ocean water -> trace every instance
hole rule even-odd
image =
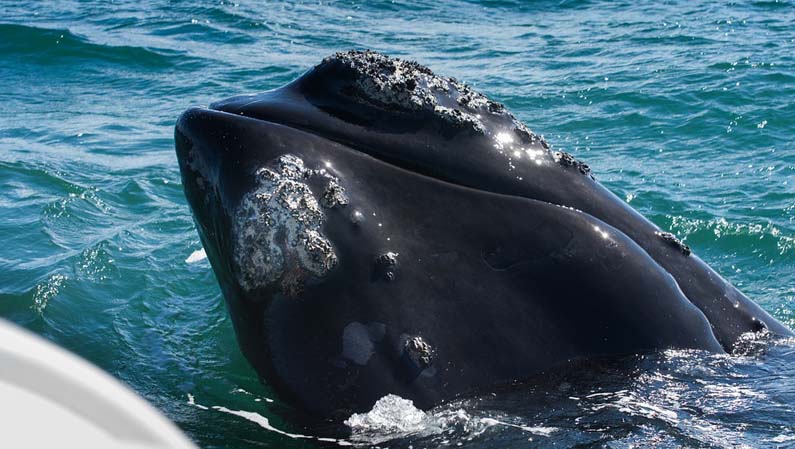
[[[588,162],[601,182],[656,223],[680,236],[698,255],[784,323],[795,326],[795,3],[790,1],[700,2],[499,1],[495,0],[265,2],[265,1],[0,2],[0,315],[75,352],[116,376],[159,408],[203,448],[286,447],[351,444],[386,447],[795,447],[795,342],[749,339],[735,357],[676,351],[594,363],[422,412],[397,397],[386,397],[369,413],[350,417],[351,433],[345,442],[326,442],[280,417],[287,408],[256,376],[239,352],[221,294],[207,261],[193,253],[201,248],[182,190],[173,145],[173,125],[181,110],[237,94],[267,90],[285,84],[336,50],[369,48],[422,62],[438,73],[463,80],[502,103],[555,146]]]

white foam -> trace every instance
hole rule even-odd
[[[206,252],[205,252],[204,248],[201,248],[201,249],[193,251],[185,261],[185,262],[189,264],[193,264],[204,260],[207,258]]]
[[[533,434],[535,435],[548,437],[553,433],[559,430],[558,428],[541,426],[527,426],[514,424],[497,420],[493,418],[481,418],[480,423],[489,427],[498,425],[516,428]]]
[[[494,426],[503,426],[516,428],[537,436],[547,437],[560,429],[553,427],[520,425],[498,420],[490,417],[478,418],[473,418],[463,409],[452,410],[448,409],[435,413],[427,413],[415,407],[412,401],[390,394],[379,399],[370,412],[352,415],[345,422],[352,430],[351,440],[376,445],[387,441],[412,435],[423,437],[431,435],[447,434],[457,429],[475,436],[482,434],[488,428]]]
[[[258,185],[241,199],[234,216],[235,235],[233,257],[240,286],[249,291],[280,281],[281,290],[289,296],[296,297],[309,277],[322,278],[337,265],[337,257],[331,243],[321,232],[324,216],[318,200],[307,182],[311,176],[322,176],[329,183],[334,183],[335,187],[326,199],[330,208],[348,201],[337,179],[323,170],[317,171],[306,168],[302,159],[288,154],[278,158],[257,171]]]
[[[220,406],[216,406],[208,407],[195,402],[195,398],[192,394],[188,393],[188,404],[203,410],[212,410],[240,417],[254,423],[267,430],[293,439],[313,439],[318,441],[331,442],[335,443],[340,446],[351,446],[352,444],[348,441],[331,438],[319,437],[308,435],[290,433],[272,426],[268,418],[258,413],[244,410],[235,410]],[[238,389],[234,392],[242,392],[249,393],[242,389]]]
[[[232,410],[222,406],[213,406],[212,409],[215,410],[233,415],[238,416],[255,423],[272,432],[296,439],[311,439],[315,437],[306,435],[289,433],[285,431],[276,428],[272,426],[267,418],[255,412],[244,411],[240,410]]]
[[[389,394],[383,397],[376,402],[370,412],[351,415],[344,423],[350,427],[354,432],[369,431],[375,431],[386,434],[397,433],[415,433],[423,430],[427,427],[428,415],[414,406],[412,401],[393,394]]]
[[[196,403],[195,400],[194,396],[192,394],[188,393],[187,395],[188,399],[188,404],[196,407],[203,410],[208,410],[208,407]]]

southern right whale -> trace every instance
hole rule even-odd
[[[201,238],[224,295],[243,352],[260,375],[286,400],[318,417],[340,416],[369,409],[378,398],[393,392],[426,408],[466,391],[512,381],[576,360],[673,348],[730,351],[743,333],[763,331],[786,336],[793,334],[704,263],[682,241],[651,223],[598,183],[586,164],[563,152],[556,152],[503,107],[454,79],[437,76],[425,67],[374,52],[339,52],[284,87],[256,95],[240,96],[184,112],[176,124],[175,141],[184,188]]]

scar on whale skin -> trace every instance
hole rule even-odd
[[[256,171],[257,186],[243,197],[236,210],[234,224],[237,238],[234,242],[234,259],[237,277],[242,287],[248,291],[277,284],[279,289],[289,297],[296,297],[309,279],[325,277],[338,263],[332,243],[320,232],[324,217],[320,206],[331,208],[347,205],[348,200],[338,179],[324,170],[308,170],[300,158],[288,154],[278,158],[267,166]],[[319,202],[306,182],[313,176],[323,177],[327,184]]]

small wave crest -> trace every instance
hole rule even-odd
[[[47,65],[62,61],[67,62],[76,59],[84,59],[94,61],[102,61],[129,66],[143,66],[153,68],[162,68],[174,66],[173,55],[167,53],[175,53],[170,50],[156,50],[149,48],[133,46],[116,46],[93,42],[85,38],[72,33],[67,29],[53,29],[14,24],[0,24],[0,57],[22,57],[46,60]]]
[[[207,256],[204,248],[201,248],[192,252],[184,261],[188,264],[194,264],[206,260]]]

